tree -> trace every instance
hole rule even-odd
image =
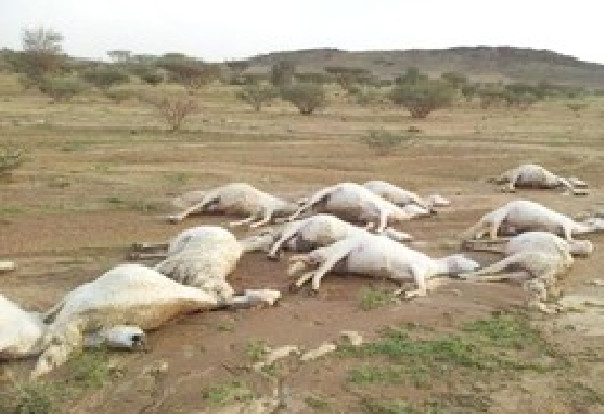
[[[105,90],[112,86],[127,83],[129,82],[129,74],[118,68],[110,66],[100,66],[98,67],[90,68],[82,73],[82,78],[87,82],[100,89]]]
[[[405,73],[399,76],[395,80],[395,84],[400,85],[411,85],[419,83],[428,81],[428,76],[420,71],[417,67],[409,67]]]
[[[431,111],[448,106],[451,102],[454,95],[454,90],[448,85],[440,81],[426,80],[410,84],[402,84],[392,89],[388,96],[394,103],[405,107],[410,111],[412,118],[426,118]]]
[[[152,105],[156,110],[158,114],[169,126],[171,131],[174,132],[180,130],[185,118],[194,113],[197,109],[197,103],[187,95],[164,95],[162,96],[143,97],[143,100]]]
[[[160,63],[159,66],[169,72],[173,80],[183,85],[188,88],[198,88],[207,84],[214,79],[218,78],[220,74],[220,70],[218,66],[196,61],[184,61],[180,62],[169,62]]]
[[[277,96],[276,90],[272,86],[254,85],[249,85],[244,87],[239,91],[237,92],[236,97],[252,105],[256,111],[260,111],[262,105],[269,101],[273,99]]]
[[[274,86],[280,86],[291,85],[293,81],[295,72],[295,66],[293,63],[286,61],[282,61],[272,65],[270,72],[270,83]]]
[[[22,38],[23,51],[13,57],[12,63],[16,71],[24,74],[28,85],[33,84],[39,85],[45,75],[55,72],[63,65],[65,59],[62,50],[61,42],[63,41],[63,37],[60,33],[53,30],[42,27],[32,29],[23,29]]]
[[[461,89],[468,84],[468,80],[466,76],[462,73],[453,71],[449,71],[441,73],[441,80],[448,84],[452,87],[456,89]]]
[[[303,84],[301,83],[283,87],[281,90],[281,98],[290,102],[296,106],[302,115],[311,115],[315,109],[325,106],[326,100],[324,90],[321,85],[311,84]]]
[[[325,71],[335,76],[337,83],[344,89],[349,90],[352,85],[357,84],[368,84],[373,82],[373,75],[371,71],[363,68],[332,66],[325,66]]]

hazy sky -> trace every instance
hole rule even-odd
[[[602,22],[604,7],[596,0],[551,1],[541,0],[368,0],[308,0],[298,1],[274,0],[166,0],[0,0],[0,47],[21,49],[20,38],[22,28],[41,25],[55,29],[65,35],[64,50],[72,55],[102,58],[107,50],[124,49],[139,53],[183,52],[213,61],[247,56],[272,51],[320,47],[334,47],[349,50],[427,48],[484,45],[496,46],[503,45],[548,49],[576,56],[583,60],[604,63],[604,28]]]

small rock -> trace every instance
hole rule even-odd
[[[0,273],[9,272],[16,270],[16,265],[14,262],[10,261],[0,261]]]
[[[350,344],[351,345],[357,347],[363,344],[363,339],[361,335],[356,331],[348,330],[344,330],[340,332],[340,337],[347,339]]]
[[[300,359],[302,361],[307,361],[316,359],[321,357],[336,350],[336,345],[332,343],[324,343],[318,347],[310,350],[301,356]]]

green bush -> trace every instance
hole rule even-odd
[[[399,76],[395,80],[395,84],[400,85],[413,85],[419,83],[427,82],[429,79],[427,75],[421,72],[418,68],[414,67],[409,67],[405,73]]]
[[[23,163],[25,158],[23,149],[6,146],[2,146],[0,149],[0,176],[4,176],[11,175],[13,171],[20,167]]]
[[[131,99],[135,99],[139,97],[139,92],[135,89],[127,87],[114,87],[104,91],[105,97],[116,103],[120,103]]]
[[[164,78],[163,74],[160,73],[156,71],[151,71],[147,72],[144,72],[139,75],[140,79],[146,84],[152,85],[155,86],[163,82]]]
[[[87,87],[85,83],[78,79],[73,77],[57,76],[48,76],[43,78],[39,86],[40,91],[52,98],[56,102],[64,102],[69,100],[86,89]]]
[[[141,96],[141,99],[154,107],[157,113],[169,126],[171,131],[175,132],[181,129],[182,124],[187,117],[194,113],[197,109],[197,103],[186,94],[181,95],[163,94],[158,95],[148,96]]]
[[[272,65],[270,72],[270,83],[274,86],[283,86],[292,84],[294,78],[295,70],[295,66],[293,63],[286,61],[282,61]]]
[[[452,87],[456,89],[460,89],[468,84],[468,80],[466,76],[462,73],[453,71],[443,72],[441,75],[441,80],[448,84]]]
[[[84,71],[81,76],[88,83],[100,89],[106,89],[113,86],[130,82],[128,73],[121,69],[109,66],[98,66],[100,67],[90,68]]]
[[[281,90],[281,98],[290,102],[298,108],[301,115],[311,115],[315,109],[325,106],[326,102],[325,93],[323,88],[321,85],[311,84],[304,84],[300,83],[284,87]]]
[[[359,140],[373,150],[376,155],[386,155],[391,154],[393,150],[404,143],[408,143],[412,141],[412,136],[396,134],[383,130],[371,130]]]
[[[380,102],[383,97],[382,92],[378,88],[367,86],[358,86],[354,85],[348,89],[348,93],[355,98],[357,103],[362,106],[366,106]]]
[[[270,101],[275,98],[278,94],[276,90],[272,86],[254,85],[247,85],[240,90],[236,93],[236,97],[241,100],[253,106],[256,111],[260,111],[262,105]]]
[[[448,106],[449,106],[454,96],[454,90],[449,86],[439,81],[434,81],[428,80],[426,81],[419,81],[416,83],[401,84],[391,90],[388,97],[396,104],[406,107],[410,111],[412,118],[426,118],[431,111]]]

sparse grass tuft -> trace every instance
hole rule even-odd
[[[395,382],[400,382],[402,378],[401,368],[397,366],[388,366],[384,368],[376,365],[364,365],[350,370],[347,379],[349,382],[358,384],[363,383],[388,382],[389,383]]]
[[[4,392],[0,392],[0,412],[8,414],[50,414],[56,412],[55,408],[56,388],[51,384],[41,381],[32,382],[14,383],[8,391]]]
[[[304,400],[307,406],[315,411],[319,411],[320,412],[328,410],[330,405],[326,398],[320,395],[316,394],[312,394],[307,396]]]
[[[360,138],[360,141],[369,147],[376,155],[383,156],[391,154],[393,151],[404,143],[410,143],[413,139],[411,136],[398,134],[383,130],[373,130],[368,132]]]
[[[392,300],[392,296],[388,290],[383,288],[365,287],[360,290],[359,299],[359,307],[363,310],[368,311],[389,304]]]
[[[267,344],[265,341],[259,340],[251,341],[246,343],[245,349],[245,353],[248,358],[254,361],[260,360],[267,352],[266,350]]]
[[[241,401],[245,401],[253,398],[253,393],[242,382],[235,380],[219,384],[209,388],[203,392],[203,396],[211,405],[224,405],[232,402]]]
[[[93,389],[101,387],[110,379],[112,372],[109,362],[108,351],[102,347],[97,349],[89,349],[82,352],[77,355],[70,358],[67,365],[69,371],[73,379],[80,388],[89,389]]]
[[[25,153],[23,149],[12,147],[6,146],[2,146],[0,149],[0,176],[6,175],[10,175],[18,168],[22,165],[25,160]]]

